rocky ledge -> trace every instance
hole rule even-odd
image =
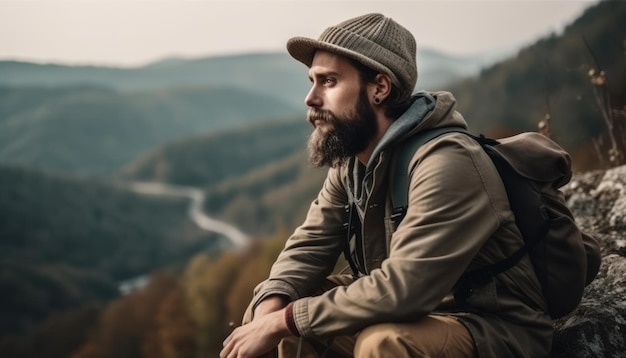
[[[580,227],[597,238],[601,245],[603,261],[596,279],[587,287],[582,301],[578,308],[568,316],[553,322],[556,330],[551,358],[572,358],[626,357],[626,172],[626,165],[605,171],[599,171],[576,175],[563,190],[569,205]]]

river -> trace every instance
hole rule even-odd
[[[133,182],[130,189],[141,194],[172,196],[185,197],[191,200],[188,211],[190,219],[198,225],[202,229],[220,234],[227,238],[235,248],[241,248],[247,245],[249,241],[249,237],[237,228],[227,223],[210,217],[205,214],[203,209],[205,198],[205,193],[201,190],[197,188],[152,182]]]
[[[188,211],[189,218],[202,229],[216,233],[221,235],[230,241],[234,249],[240,249],[246,246],[249,242],[249,237],[237,228],[227,223],[210,217],[204,213],[203,208],[206,197],[204,192],[198,188],[183,186],[151,182],[134,182],[130,184],[130,189],[135,192],[147,195],[156,195],[182,197],[190,199]],[[120,282],[118,288],[122,294],[127,294],[143,287],[149,282],[149,275],[142,275]]]

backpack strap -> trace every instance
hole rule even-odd
[[[435,138],[447,133],[456,132],[462,132],[471,135],[465,128],[451,126],[425,130],[421,132],[401,143],[393,168],[392,198],[393,212],[391,216],[391,220],[398,224],[405,216],[408,205],[408,178],[409,174],[408,167],[411,160],[414,154],[422,145]],[[346,239],[344,243],[344,257],[350,266],[354,277],[360,277],[362,274],[356,259],[352,256],[350,245],[353,235],[361,236],[361,223],[357,213],[355,201],[352,194],[348,189],[348,203],[344,208],[347,214],[348,221],[343,224],[346,231]],[[361,243],[361,239],[357,238],[356,243]]]
[[[447,133],[455,132],[459,132],[471,135],[465,128],[450,126],[452,127],[444,127],[425,130],[420,132],[403,142],[398,150],[394,165],[392,166],[393,170],[392,177],[391,200],[393,207],[393,211],[391,218],[397,225],[405,216],[408,205],[409,172],[408,168],[409,164],[415,153],[420,147],[435,138]]]
[[[515,169],[494,147],[498,142],[480,135],[480,137],[472,136],[483,148],[494,164],[503,182],[511,210],[514,214],[516,224],[523,238],[523,245],[512,254],[500,261],[464,273],[457,282],[454,292],[455,300],[460,306],[464,306],[467,299],[471,295],[473,287],[480,287],[489,283],[495,276],[512,268],[539,242],[546,236],[549,228],[549,219],[537,185],[531,180],[521,176]],[[541,283],[542,278],[537,276]]]
[[[343,225],[346,233],[346,237],[344,241],[343,253],[345,259],[348,263],[355,279],[363,275],[362,274],[356,259],[353,257],[350,245],[353,236],[357,236],[361,235],[361,223],[358,214],[354,197],[350,190],[347,190],[348,200],[348,204],[343,207],[347,215],[347,221]],[[359,241],[357,237],[357,243]]]
[[[343,224],[346,232],[346,237],[344,241],[343,252],[344,258],[348,263],[352,272],[353,277],[356,278],[360,277],[361,275],[360,271],[355,259],[353,258],[350,245],[353,235],[360,235],[360,221],[358,218],[358,214],[356,211],[355,203],[351,203],[346,205],[344,208],[347,214],[348,220],[347,222]]]
[[[506,271],[514,266],[528,253],[529,249],[544,237],[547,231],[547,219],[542,203],[530,200],[528,193],[537,190],[533,183],[519,175],[507,160],[494,148],[499,142],[481,135],[479,137],[460,127],[443,127],[423,131],[407,140],[399,149],[393,169],[392,189],[392,197],[393,211],[391,218],[397,225],[404,217],[408,208],[409,176],[408,166],[416,151],[427,142],[444,134],[454,132],[464,133],[474,139],[483,149],[493,162],[504,184],[511,207],[516,219],[516,223],[521,232],[524,242],[523,246],[506,259],[487,265],[465,273],[460,277],[455,287],[454,294],[455,299],[461,306],[471,294],[473,287],[480,287],[490,282],[495,275]]]

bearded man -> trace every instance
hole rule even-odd
[[[415,39],[407,29],[381,14],[366,14],[327,28],[318,40],[296,37],[286,43],[291,56],[308,66],[311,89],[305,99],[309,122],[315,127],[308,144],[312,164],[330,167],[326,179],[303,224],[295,230],[272,267],[269,277],[257,286],[243,325],[226,338],[220,358],[259,357],[269,353],[287,357],[548,357],[553,329],[541,288],[528,257],[487,283],[468,288],[466,297],[453,296],[460,277],[467,271],[505,259],[524,244],[516,224],[501,180],[491,160],[474,140],[460,132],[442,135],[421,146],[413,155],[408,167],[408,209],[399,221],[390,202],[393,163],[403,143],[423,130],[451,126],[467,128],[465,120],[455,109],[455,98],[447,92],[413,94],[417,76]],[[353,274],[330,275],[343,251],[352,267]],[[347,227],[354,229],[354,240],[347,239]],[[360,224],[354,227],[353,213]]]

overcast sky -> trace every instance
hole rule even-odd
[[[39,0],[0,0],[0,59],[13,59],[40,62],[56,62],[74,64],[102,64],[118,66],[137,66],[166,57],[175,56],[190,58],[256,51],[283,51],[286,40],[294,36],[307,36],[316,38],[327,27],[351,17],[370,12],[380,12],[393,18],[413,32],[419,47],[429,47],[458,55],[473,54],[502,49],[516,49],[552,32],[559,32],[598,0],[506,0],[478,1],[474,0],[336,1],[308,1],[302,0],[266,1],[163,0],[159,1],[133,0]]]

